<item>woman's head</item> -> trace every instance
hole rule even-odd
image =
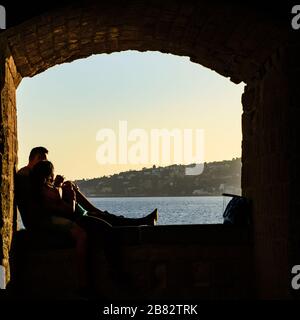
[[[31,174],[32,182],[35,188],[41,188],[42,186],[52,184],[54,179],[54,168],[53,164],[49,161],[41,161],[34,165],[32,169]]]

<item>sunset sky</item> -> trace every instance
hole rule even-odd
[[[90,178],[103,176],[131,169],[139,169],[153,165],[164,165],[168,163],[155,163],[129,164],[99,164],[96,157],[97,151],[103,142],[96,140],[97,133],[104,128],[111,129],[116,135],[118,144],[119,121],[127,121],[129,133],[132,129],[140,129],[150,137],[151,130],[164,128],[168,130],[177,129],[182,132],[186,129],[204,129],[204,161],[217,161],[241,156],[241,117],[242,109],[241,100],[244,84],[236,85],[213,71],[191,62],[188,57],[182,57],[156,52],[139,53],[133,50],[119,53],[95,55],[91,57],[56,66],[32,78],[24,78],[17,91],[19,158],[19,168],[27,164],[28,155],[32,147],[41,145],[49,148],[49,158],[54,164],[56,173],[62,174],[69,179]],[[128,148],[133,145],[132,141],[128,143]]]

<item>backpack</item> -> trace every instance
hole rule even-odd
[[[249,225],[250,223],[250,200],[244,197],[234,195],[232,199],[229,202],[223,214],[223,218],[224,218],[223,224],[240,225],[238,226],[245,225]],[[228,194],[224,194],[222,195],[226,195]]]

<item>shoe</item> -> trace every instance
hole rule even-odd
[[[152,215],[153,213],[154,226],[157,222],[158,218],[158,209],[157,208],[153,211]]]
[[[156,209],[158,208],[154,209],[154,211],[149,214],[146,218],[148,223],[147,224],[147,225],[154,226],[156,225],[158,218],[158,209]]]

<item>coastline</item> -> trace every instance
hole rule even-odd
[[[163,197],[168,198],[166,197],[172,198],[176,198],[181,197],[179,198],[188,197],[223,197],[222,193],[221,195],[129,195],[131,196],[125,195],[86,195],[87,198],[161,198]]]

